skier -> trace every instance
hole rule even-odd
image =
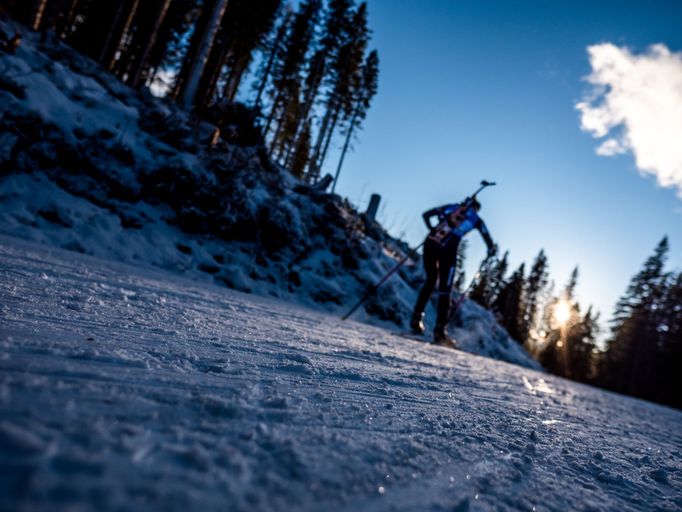
[[[423,213],[423,219],[430,232],[424,243],[423,258],[426,280],[419,293],[411,319],[410,326],[414,333],[421,334],[425,331],[423,319],[426,305],[438,282],[437,320],[433,335],[433,344],[455,347],[455,342],[448,334],[446,330],[449,314],[451,299],[450,295],[454,277],[459,243],[463,236],[473,229],[477,229],[485,241],[488,251],[488,257],[495,256],[497,249],[483,221],[477,214],[481,207],[475,195],[460,203],[450,204],[429,210]],[[430,222],[433,217],[438,217],[438,225],[434,227]]]

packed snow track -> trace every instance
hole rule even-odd
[[[185,279],[157,269],[139,268],[0,236],[0,510],[20,510],[412,511],[521,510],[680,510],[682,506],[681,478],[682,412],[590,388],[521,367],[462,352],[433,347],[393,335],[381,329],[283,303]]]

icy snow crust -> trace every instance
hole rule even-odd
[[[0,235],[0,510],[26,510],[407,511],[484,510],[681,510],[682,412],[606,392],[491,359],[431,346],[389,334],[384,330],[276,300],[244,294],[155,269],[134,267]]]
[[[15,55],[0,52],[0,233],[117,261],[158,267],[198,280],[288,301],[341,315],[405,256],[407,245],[389,237],[377,223],[368,222],[340,197],[315,191],[275,166],[266,166],[255,147],[241,147],[223,142],[212,148],[205,142],[215,127],[187,119],[186,114],[154,98],[130,90],[90,61],[57,41],[39,44],[36,34],[27,30]],[[469,301],[462,307],[462,329],[453,329],[461,349],[536,369],[538,365],[497,323],[493,315]],[[410,259],[353,317],[404,332],[422,277],[421,261]],[[427,323],[432,329],[436,312],[429,306]],[[0,29],[11,35],[15,28],[0,20]]]

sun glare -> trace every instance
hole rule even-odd
[[[560,300],[554,307],[553,313],[554,319],[559,325],[564,325],[569,320],[571,312],[570,309],[570,304],[564,300]]]

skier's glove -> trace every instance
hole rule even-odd
[[[491,245],[493,246],[488,247],[487,258],[491,258],[495,256],[497,253],[497,246],[495,245]]]

